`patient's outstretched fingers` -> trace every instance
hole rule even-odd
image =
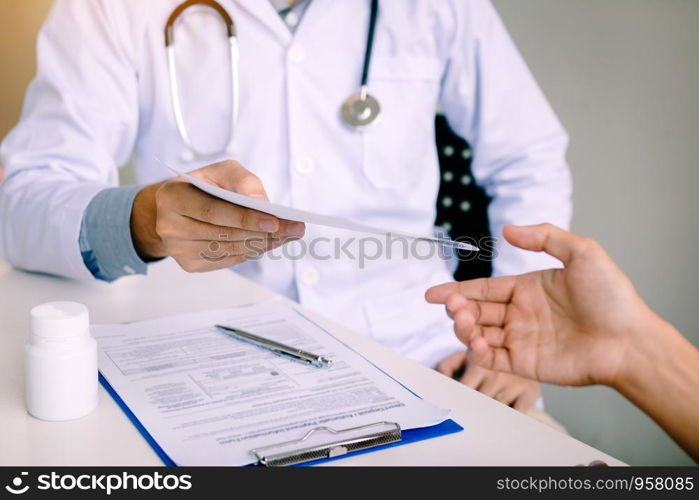
[[[428,289],[425,294],[425,298],[428,303],[439,304],[444,304],[449,296],[459,291],[459,283],[455,282],[452,282],[434,286]]]
[[[513,276],[504,276],[492,278],[481,278],[458,283],[459,287],[458,292],[462,295],[471,300],[487,301],[492,302],[508,303],[511,299],[513,291],[517,278]]]
[[[475,319],[476,323],[485,326],[502,326],[505,322],[507,310],[507,305],[502,303],[473,300],[467,300],[467,309],[472,313]]]
[[[454,319],[454,314],[458,311],[468,306],[468,300],[464,297],[457,293],[453,293],[447,297],[446,304],[445,306],[447,314],[450,318]]]
[[[469,344],[470,352],[470,360],[474,363],[484,368],[508,373],[512,373],[512,366],[510,360],[509,354],[507,349],[500,347],[492,347],[484,337],[478,336],[473,339]]]
[[[454,313],[454,330],[457,337],[466,344],[468,343],[474,334],[475,319],[470,311],[464,308]]]

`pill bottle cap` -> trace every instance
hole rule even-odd
[[[35,307],[31,311],[31,332],[34,337],[47,340],[57,340],[88,336],[89,334],[89,316],[88,309],[82,304],[76,302],[60,301],[41,304]]]

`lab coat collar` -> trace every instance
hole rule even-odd
[[[274,8],[269,0],[234,0],[238,5],[256,18],[265,26],[277,37],[279,41],[285,45],[290,45],[294,39],[300,36],[305,36],[319,20],[323,13],[329,6],[333,2],[322,0],[311,0],[300,24],[296,30],[295,34],[286,26],[280,15]]]
[[[337,8],[337,5],[333,5],[333,0],[310,0],[300,24],[297,28],[295,32],[294,38],[303,42],[304,39],[311,40],[314,32],[322,28],[327,22],[327,10],[333,7]]]
[[[288,45],[294,36],[289,29],[284,23],[280,15],[274,8],[269,0],[235,0],[238,5],[256,18],[276,36],[282,44]]]

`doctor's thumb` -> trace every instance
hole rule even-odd
[[[232,160],[228,160],[206,167],[201,170],[206,170],[206,177],[215,184],[223,188],[243,195],[268,201],[268,197],[261,180],[254,174],[248,170],[239,162]]]
[[[236,184],[233,188],[234,191],[240,194],[251,197],[260,199],[265,201],[269,201],[267,194],[260,179],[255,175],[246,171],[246,175],[238,180]]]

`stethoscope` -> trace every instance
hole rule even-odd
[[[359,92],[354,93],[343,102],[341,109],[341,114],[344,121],[347,125],[356,128],[361,128],[371,124],[379,117],[381,109],[378,100],[368,93],[368,79],[374,41],[374,37],[378,14],[378,0],[372,0],[370,11],[370,17],[360,88]]]
[[[178,6],[168,18],[165,29],[165,44],[167,56],[167,65],[172,107],[179,135],[188,149],[189,157],[196,155],[205,157],[223,153],[230,154],[234,152],[234,139],[239,110],[239,50],[235,26],[232,17],[216,0],[187,0]],[[185,10],[194,5],[204,5],[212,8],[220,15],[226,26],[231,64],[231,117],[228,141],[222,150],[212,153],[202,152],[193,145],[184,121],[179,91],[175,58],[174,41],[175,23]],[[371,124],[379,117],[381,110],[378,100],[369,93],[368,80],[378,14],[378,0],[371,0],[369,25],[360,86],[360,90],[350,96],[342,103],[340,115],[345,124],[355,129],[360,129]]]

